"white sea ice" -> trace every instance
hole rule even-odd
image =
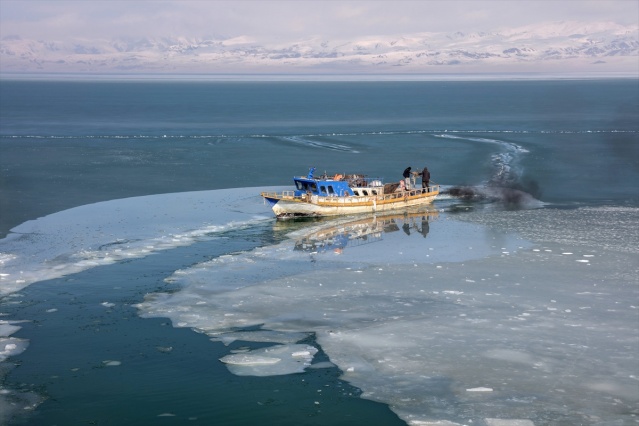
[[[362,397],[388,404],[408,425],[461,424],[525,425],[543,424],[549,418],[565,418],[570,424],[598,416],[617,418],[620,406],[630,412],[639,401],[633,376],[637,336],[636,317],[637,278],[619,272],[618,265],[636,265],[637,257],[626,249],[601,251],[587,273],[564,252],[583,253],[586,247],[552,243],[552,232],[543,236],[543,251],[524,240],[491,227],[455,221],[456,216],[431,220],[429,234],[386,232],[359,245],[356,240],[344,247],[339,257],[333,257],[330,242],[325,245],[296,233],[293,240],[247,253],[216,259],[176,273],[168,279],[181,286],[180,292],[150,295],[139,307],[141,316],[169,317],[177,325],[196,328],[214,337],[232,329],[257,327],[262,331],[314,333],[318,344],[343,373],[342,378],[363,390]],[[554,222],[552,214],[538,209],[520,224]],[[340,232],[351,232],[347,223],[339,219],[332,226]],[[264,362],[256,370],[282,363],[265,364],[262,353],[257,353],[256,362]],[[229,355],[246,362],[244,353]],[[315,235],[322,229],[307,229]],[[501,256],[504,247],[511,254]]]
[[[257,330],[255,331],[234,331],[218,335],[211,338],[214,341],[220,341],[226,345],[228,345],[237,340],[249,342],[266,342],[289,343],[296,343],[309,337],[311,333],[291,332],[280,332],[269,330]]]
[[[534,423],[532,421],[524,419],[496,419],[486,418],[485,421],[487,426],[534,426]]]
[[[248,375],[253,376],[267,376],[291,374],[303,372],[306,368],[310,366],[314,356],[318,352],[317,348],[309,345],[299,344],[289,344],[285,345],[278,345],[246,352],[227,355],[219,360],[226,364],[228,368],[234,374],[242,376]]]
[[[22,321],[10,321],[0,320],[0,384],[4,379],[4,375],[8,373],[9,369],[5,364],[7,358],[18,355],[26,350],[29,344],[29,340],[12,337],[10,336],[22,327],[15,325]],[[34,408],[41,402],[42,397],[34,393],[24,392],[20,392],[0,386],[0,424],[2,424],[10,418],[12,413],[22,410],[29,410]]]
[[[479,387],[475,388],[471,388],[465,390],[468,392],[492,392],[493,390],[492,388],[484,387]]]
[[[357,234],[362,230],[344,219],[324,223],[303,232],[326,232],[325,224],[351,237],[336,257],[329,241],[298,235],[278,245],[259,248],[247,253],[223,256],[176,273],[167,279],[181,286],[178,292],[149,295],[138,307],[142,316],[169,317],[175,326],[190,327],[226,343],[236,340],[282,343],[270,349],[231,354],[227,366],[236,374],[271,375],[302,371],[311,365],[315,348],[310,345],[295,346],[311,333],[332,362],[342,370],[344,379],[363,390],[363,397],[388,404],[408,424],[475,424],[531,426],[539,416],[563,418],[568,423],[582,423],[597,417],[625,421],[639,402],[636,384],[637,316],[637,209],[586,208],[570,211],[545,209],[432,217],[375,218],[365,227],[387,226],[383,233]],[[83,206],[23,224],[0,243],[3,295],[36,281],[58,277],[100,265],[194,243],[204,238],[215,238],[217,232],[272,220],[268,207],[262,204],[255,188],[146,197]],[[16,341],[6,341],[4,351],[20,349]],[[467,391],[487,387],[493,392]],[[280,373],[268,369],[284,366]]]
[[[8,357],[17,355],[23,352],[28,346],[28,342],[27,340],[9,337],[0,337],[0,362],[5,361]]]
[[[21,327],[17,325],[18,321],[10,321],[0,320],[0,337],[7,337],[13,334],[17,331],[21,329]]]
[[[8,357],[17,355],[26,350],[29,344],[29,340],[12,337],[9,337],[22,328],[17,325],[21,321],[10,321],[0,320],[0,362],[5,361]]]
[[[280,358],[268,357],[259,355],[251,354],[232,354],[224,357],[220,359],[223,363],[234,365],[243,366],[249,366],[253,367],[257,366],[270,365],[280,362],[281,360]]]
[[[260,200],[259,191],[281,190],[277,188],[250,188],[189,192],[139,197],[103,202],[77,207],[23,223],[13,229],[0,243],[0,260],[1,276],[0,296],[15,292],[35,282],[61,277],[95,267],[133,258],[143,257],[158,251],[188,245],[205,238],[213,238],[219,232],[272,218],[272,211]]]

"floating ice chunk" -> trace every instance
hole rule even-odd
[[[523,419],[496,419],[486,418],[485,421],[487,426],[534,426],[534,424],[531,420]]]
[[[585,263],[589,263],[589,260],[585,259],[577,259],[576,262]]]
[[[105,302],[101,303],[102,306],[107,307],[113,307],[116,305],[113,303],[108,302]]]
[[[492,388],[484,387],[477,387],[475,388],[471,388],[465,390],[468,392],[492,392],[493,390]]]
[[[247,352],[228,355],[219,360],[226,364],[231,373],[242,376],[267,376],[291,374],[301,372],[306,368],[310,366],[313,358],[317,351],[315,347],[309,345],[299,344],[291,344],[287,345],[279,345],[255,350]]]
[[[19,330],[22,328],[13,324],[15,323],[4,321],[0,321],[0,337],[7,337]]]
[[[106,360],[102,363],[106,366],[119,366],[121,365],[121,361],[111,360]]]
[[[279,358],[267,357],[253,354],[242,353],[238,354],[227,355],[219,360],[226,364],[241,365],[253,366],[258,365],[268,365],[277,363],[282,360]]]
[[[9,357],[17,355],[23,352],[28,346],[28,341],[23,339],[14,338],[8,337],[10,338],[0,338],[0,363]]]

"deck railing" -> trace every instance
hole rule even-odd
[[[314,195],[310,196],[310,201],[307,194],[296,196],[294,191],[270,192],[264,192],[260,194],[264,197],[292,200],[302,202],[312,202],[316,204],[335,204],[335,203],[348,205],[369,203],[374,201],[379,202],[391,201],[400,199],[408,199],[421,196],[424,194],[436,195],[439,191],[439,185],[433,183],[428,190],[420,188],[395,192],[388,194],[384,194],[365,196],[349,196],[345,197],[333,196],[320,196]]]

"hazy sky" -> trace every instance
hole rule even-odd
[[[277,1],[257,0],[201,0],[146,1],[130,0],[0,0],[0,36],[19,35],[23,37],[50,40],[62,40],[70,38],[95,38],[179,36],[190,37],[232,37],[244,35],[260,40],[283,40],[300,39],[313,36],[340,38],[422,32],[488,31],[500,28],[526,25],[540,22],[572,20],[586,22],[612,21],[621,24],[639,24],[639,1],[635,0],[431,0],[350,1],[338,0],[313,1],[297,0]]]

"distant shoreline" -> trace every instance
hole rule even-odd
[[[151,73],[107,73],[103,74],[87,73],[0,73],[0,80],[43,81],[192,81],[200,81],[223,82],[227,81],[248,82],[258,81],[271,82],[389,82],[448,81],[491,81],[554,80],[593,80],[616,79],[639,79],[639,75],[631,72],[620,72],[548,73],[456,73],[428,74],[424,73],[406,74],[316,74],[238,73],[187,74]]]

